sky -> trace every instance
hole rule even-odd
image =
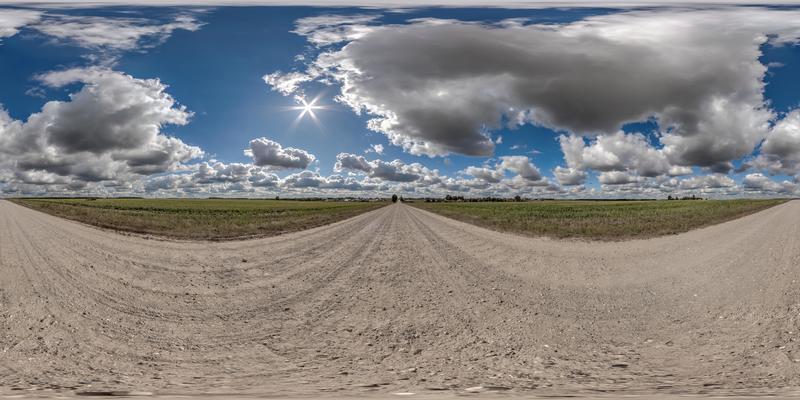
[[[151,3],[24,3],[0,6],[0,196],[293,197],[374,197],[395,193],[411,197],[438,197],[447,195],[542,198],[791,197],[800,194],[800,7],[769,5],[618,3],[490,3],[387,3],[371,7],[329,1],[300,6],[272,3],[217,5],[201,2],[156,6]]]

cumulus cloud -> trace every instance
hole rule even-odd
[[[358,171],[366,173],[370,173],[372,169],[372,165],[365,157],[347,153],[341,153],[337,155],[337,161],[334,169],[338,171],[350,170],[351,171]]]
[[[501,181],[504,177],[504,172],[502,169],[494,168],[482,167],[470,166],[464,170],[465,173],[483,181],[490,183],[497,183]]]
[[[245,152],[253,162],[229,163],[214,160],[187,165],[203,151],[165,133],[165,127],[186,125],[192,115],[166,92],[167,87],[155,79],[139,79],[105,68],[76,68],[36,76],[42,87],[63,88],[81,84],[67,101],[51,101],[25,120],[15,120],[0,105],[0,183],[1,189],[33,192],[39,187],[77,191],[128,190],[201,192],[294,190],[317,193],[393,189],[403,193],[432,194],[453,191],[475,194],[562,193],[566,195],[583,194],[590,170],[598,171],[601,193],[651,195],[676,191],[796,193],[796,182],[776,182],[759,173],[747,175],[740,187],[724,173],[761,143],[761,155],[750,158],[741,171],[754,168],[774,174],[796,175],[800,169],[800,109],[778,118],[763,97],[765,66],[759,62],[761,46],[795,44],[800,36],[800,10],[753,8],[651,9],[594,16],[575,22],[543,25],[520,19],[488,23],[420,18],[393,25],[378,25],[382,17],[372,14],[315,16],[298,20],[293,33],[304,36],[319,54],[300,72],[271,72],[262,79],[275,90],[286,95],[298,94],[312,80],[342,87],[336,100],[371,118],[367,126],[412,154],[435,156],[451,153],[488,156],[503,139],[494,131],[531,123],[557,130],[566,165],[551,170],[556,182],[567,189],[551,183],[527,156],[506,156],[464,169],[458,177],[448,177],[421,164],[367,158],[351,153],[338,154],[333,176],[306,170],[317,158],[307,151],[284,146],[263,137],[251,140]],[[177,30],[195,31],[203,25],[190,14],[163,19],[64,16],[41,11],[0,9],[0,39],[27,27],[61,43],[68,43],[103,53],[142,49],[162,42]],[[620,127],[632,121],[651,121],[654,133],[624,133]],[[383,145],[373,145],[363,153],[383,154]],[[281,178],[279,169],[304,170]],[[695,170],[708,174],[681,179]]]
[[[746,175],[742,182],[744,187],[746,190],[778,194],[787,194],[796,193],[798,190],[798,186],[796,183],[785,180],[781,182],[777,182],[760,173],[755,173]]]
[[[290,147],[285,148],[280,144],[266,138],[262,137],[250,141],[249,148],[244,151],[244,154],[253,158],[253,163],[258,166],[266,166],[278,168],[283,168],[304,169],[315,160],[315,156],[307,151]]]
[[[273,192],[279,190],[282,180],[267,168],[257,166],[250,163],[226,163],[216,160],[210,160],[188,165],[182,169],[171,173],[146,177],[143,181],[142,190],[147,193],[172,194],[176,193],[200,195],[235,193]]]
[[[275,187],[279,184],[280,178],[275,174],[270,172],[263,169],[252,169],[250,176],[248,179],[251,184],[256,187],[265,187],[263,188]]]
[[[730,188],[735,186],[736,184],[734,180],[728,176],[720,174],[712,174],[714,175],[696,176],[680,180],[677,186],[681,189],[687,190],[704,189],[709,189]]]
[[[163,91],[167,88],[157,80],[142,80],[120,73],[98,68],[80,68],[48,73],[40,76],[38,80],[51,87],[60,87],[77,82],[86,84],[81,91],[70,96],[70,102],[47,102],[40,113],[32,115],[28,122],[41,127],[48,132],[48,142],[70,152],[86,151],[100,153],[112,150],[136,149],[155,140],[164,124],[185,125],[192,114],[182,106],[176,106],[173,98]]]
[[[347,170],[365,173],[368,177],[393,182],[412,182],[422,180],[437,180],[439,171],[430,169],[418,163],[406,164],[400,160],[395,160],[388,162],[381,160],[375,160],[369,161],[362,156],[348,153],[341,153],[337,155],[337,161],[334,168],[337,171],[343,171]]]
[[[542,175],[536,166],[532,163],[528,157],[524,156],[506,156],[500,157],[501,161],[499,167],[503,169],[515,172],[520,177],[525,180],[534,182],[542,180]]]
[[[94,50],[131,50],[144,47],[150,47],[164,42],[176,30],[198,31],[203,25],[194,16],[187,14],[176,16],[172,21],[164,23],[142,18],[54,15],[48,15],[39,22],[29,27],[59,41]]]
[[[583,184],[586,180],[587,176],[586,172],[576,168],[566,168],[558,166],[553,171],[555,177],[559,184],[567,186],[579,185]]]
[[[2,43],[2,38],[10,37],[16,35],[19,31],[19,29],[23,27],[38,21],[41,18],[42,12],[34,10],[16,9],[0,9],[0,43]]]
[[[308,171],[303,171],[298,173],[287,176],[281,183],[282,187],[289,189],[318,189],[341,190],[356,191],[377,189],[379,185],[367,182],[360,181],[352,177],[344,177],[340,175],[332,175],[325,177],[316,172]]]
[[[310,66],[321,75],[342,85],[339,100],[357,112],[372,115],[369,128],[386,134],[391,142],[414,154],[441,155],[452,152],[470,155],[491,155],[495,146],[486,131],[499,128],[506,122],[530,122],[579,135],[615,134],[624,123],[651,119],[658,124],[661,144],[655,165],[638,165],[643,177],[669,170],[670,165],[707,167],[717,172],[730,167],[729,161],[745,156],[765,137],[773,114],[763,99],[763,78],[766,68],[759,62],[760,46],[766,43],[780,44],[796,41],[800,33],[800,12],[757,8],[738,9],[728,8],[705,10],[648,10],[590,17],[580,21],[560,25],[513,23],[488,24],[435,20],[419,20],[401,25],[347,25],[349,30],[362,27],[358,35],[338,35],[335,41],[347,41],[346,47],[323,52]],[[317,28],[308,23],[301,33],[310,36]],[[321,40],[315,43],[323,46],[331,41]]]
[[[379,155],[383,155],[384,151],[384,146],[380,144],[374,144],[369,147],[369,148],[365,150],[365,153],[375,153]]]
[[[197,165],[197,170],[192,176],[192,180],[197,183],[204,184],[230,182],[240,182],[247,181],[251,175],[254,166],[250,164],[240,163],[225,163],[213,160],[210,162],[202,162]]]
[[[146,192],[197,194],[201,195],[235,193],[271,193],[276,194],[288,190],[301,189],[308,194],[310,189],[319,190],[313,194],[323,194],[328,190],[337,189],[355,191],[366,190],[376,186],[348,177],[342,177],[337,175],[323,176],[317,172],[303,171],[280,178],[274,171],[277,165],[271,164],[259,165],[255,163],[227,163],[214,159],[184,166],[181,170],[165,175],[150,177],[145,180],[144,188]],[[266,144],[270,151],[269,159],[273,160],[277,157],[283,165],[278,166],[278,169],[288,168],[285,165],[295,162],[285,155],[278,155],[297,149],[283,148],[278,144],[262,137],[251,141],[256,152],[263,150],[260,145]]]
[[[202,149],[186,144],[179,139],[164,135],[161,128],[166,125],[186,125],[192,114],[165,92],[167,87],[157,79],[138,79],[123,73],[101,68],[77,68],[40,75],[37,79],[47,86],[58,87],[76,83],[84,85],[79,91],[71,94],[68,101],[49,101],[36,113],[30,115],[26,121],[14,120],[0,108],[0,169],[11,171],[16,182],[45,184],[69,182],[75,184],[121,179],[135,175],[158,173],[173,170],[183,163],[202,156]]]
[[[639,182],[640,178],[623,171],[606,171],[608,172],[603,172],[598,176],[598,180],[601,184],[606,185],[621,185],[635,183]]]
[[[307,74],[300,72],[294,72],[284,73],[279,71],[262,76],[264,81],[264,82],[280,93],[285,95],[289,95],[297,91],[302,83],[310,81],[314,78]]]
[[[324,15],[302,18],[296,21],[295,28],[292,32],[302,36],[307,37],[308,41],[318,46],[325,46],[346,41],[354,40],[362,37],[372,29],[371,27],[364,25],[380,19],[380,15],[359,14],[361,15]]]
[[[770,170],[774,174],[784,173],[793,174],[800,172],[800,110],[796,109],[787,114],[779,121],[775,125],[761,146],[761,153],[756,161],[751,164],[754,166]]]
[[[190,176],[186,175],[168,174],[170,175],[158,176],[145,180],[142,189],[147,193],[162,191],[174,192],[178,189],[188,189],[191,191],[195,186]]]
[[[627,134],[620,131],[612,134],[597,136],[590,144],[585,145],[583,138],[575,135],[569,136],[561,135],[559,141],[566,161],[570,168],[582,170],[589,169],[600,171],[629,171],[642,176],[652,177],[668,173],[671,167],[666,155],[652,147],[644,135],[636,133]]]
[[[15,35],[23,28],[42,35],[52,43],[73,45],[93,51],[83,56],[95,63],[106,65],[113,65],[121,52],[151,48],[164,42],[177,30],[198,31],[204,24],[197,20],[195,11],[186,12],[169,18],[154,19],[130,17],[128,13],[123,16],[106,15],[102,16],[60,14],[50,11],[0,8],[0,39]],[[40,94],[38,88],[33,88],[28,91],[35,96]]]
[[[518,189],[528,186],[553,186],[553,189],[560,189],[552,185],[547,179],[543,177],[540,171],[531,161],[527,156],[503,156],[495,163],[493,167],[487,164],[480,167],[472,166],[466,168],[462,172],[475,178],[477,182],[462,182],[465,186],[474,187],[481,183],[484,184],[482,188],[491,187],[496,190],[513,188]],[[510,179],[506,179],[506,172],[510,172],[514,174]]]

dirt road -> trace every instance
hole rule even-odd
[[[671,237],[619,243],[596,243],[525,238],[489,231],[398,204],[320,228],[272,238],[226,243],[173,242],[116,234],[43,214],[0,200],[0,394],[20,393],[12,389],[48,388],[66,391],[119,389],[163,393],[193,392],[290,394],[431,393],[494,391],[549,393],[608,391],[675,393],[782,392],[800,387],[800,203],[793,201],[741,219]]]

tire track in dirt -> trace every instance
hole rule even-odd
[[[456,392],[479,385],[509,388],[511,392],[584,393],[599,391],[679,393],[775,392],[800,387],[800,202],[794,201],[737,220],[675,236],[616,243],[601,243],[527,238],[482,229],[400,204],[387,207],[323,227],[270,238],[218,243],[163,240],[116,234],[0,202],[0,394],[16,389],[49,388],[64,391],[101,388],[180,393],[239,392],[288,395],[441,390]]]

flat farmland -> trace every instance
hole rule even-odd
[[[312,228],[349,218],[364,212],[374,210],[389,203],[383,202],[310,201],[280,200],[212,199],[14,199],[15,203],[46,213],[100,227],[121,231],[183,239],[222,240],[269,236]]]
[[[757,200],[681,200],[627,201],[542,201],[520,202],[420,202],[411,203],[416,207],[448,217],[487,228],[533,236],[545,236],[559,238],[581,238],[597,240],[620,240],[653,237],[680,233],[741,217],[786,202],[779,199]]]

